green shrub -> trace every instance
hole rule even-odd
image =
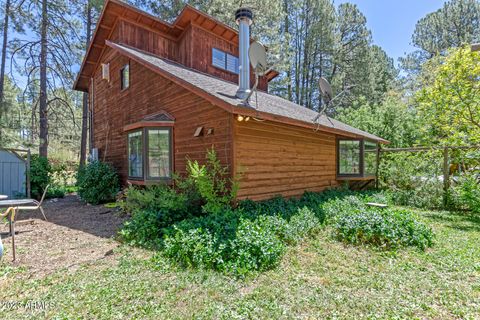
[[[222,258],[224,246],[219,246],[215,237],[208,231],[201,228],[186,230],[179,229],[175,227],[171,237],[167,236],[164,243],[165,250],[165,254],[173,260],[185,267],[207,269],[217,269],[221,266],[223,261]]]
[[[468,175],[460,178],[457,184],[453,189],[454,199],[454,203],[456,207],[460,208],[464,208],[471,211],[475,213],[480,213],[480,183],[478,179],[473,175]]]
[[[415,153],[411,152],[402,152],[386,154],[382,157],[380,168],[380,186],[390,192],[391,199],[396,205],[410,206],[424,208],[439,208],[443,206],[443,182],[440,178],[443,174],[443,153],[437,150]]]
[[[45,187],[51,182],[50,175],[51,171],[52,171],[50,163],[46,157],[42,157],[38,155],[32,155],[30,163],[30,174],[31,196],[34,198],[39,199],[42,197]]]
[[[122,228],[119,232],[119,235],[122,240],[132,245],[148,248],[159,248],[161,241],[161,227],[159,224],[159,212],[148,210],[140,210],[133,215],[132,218],[125,222]]]
[[[237,183],[228,177],[229,175],[227,167],[221,165],[220,161],[218,160],[214,149],[212,149],[207,151],[207,161],[205,165],[201,165],[196,161],[187,160],[187,170],[189,178],[194,182],[199,193],[205,202],[201,209],[206,213],[218,213],[228,208],[235,198],[237,189]]]
[[[320,228],[321,224],[320,220],[317,217],[311,210],[306,207],[302,208],[303,209],[298,209],[298,213],[292,216],[286,228],[287,232],[286,241],[294,244],[307,237],[312,235]]]
[[[433,233],[431,229],[419,221],[415,215],[405,210],[394,209],[388,208],[382,209],[367,207],[362,203],[357,201],[352,198],[348,198],[343,200],[334,200],[324,205],[325,209],[332,218],[333,229],[337,238],[348,243],[357,244],[371,244],[379,247],[390,248],[395,248],[403,246],[415,246],[423,250],[428,247],[432,246],[433,237]]]
[[[67,191],[65,187],[59,185],[54,184],[50,185],[46,195],[46,198],[64,198]]]
[[[283,254],[285,249],[284,245],[279,238],[275,235],[274,231],[257,221],[242,220],[237,230],[235,239],[231,240],[231,244],[228,250],[230,257],[226,264],[228,271],[234,274],[242,276],[252,271],[264,271],[275,267],[279,262]]]
[[[77,184],[79,196],[85,201],[92,204],[96,204],[108,202],[114,200],[119,189],[119,180],[116,172],[111,165],[98,161],[94,161],[80,168],[77,175]]]
[[[213,269],[244,277],[248,272],[267,270],[277,265],[284,253],[285,245],[293,244],[310,235],[320,227],[320,222],[313,212],[307,208],[297,209],[296,214],[292,215],[289,221],[277,214],[273,215],[266,215],[258,211],[251,211],[247,212],[242,209],[228,210],[218,214],[199,217],[185,220],[166,230],[164,243],[166,256],[171,258],[182,265],[188,267]]]
[[[121,203],[121,207],[133,217],[131,220],[126,222],[121,232],[122,239],[127,242],[134,245],[141,243],[145,247],[148,241],[152,241],[154,244],[158,243],[163,236],[164,228],[170,227],[175,223],[201,214],[201,208],[198,206],[192,206],[187,196],[166,185],[155,185],[143,188],[129,187],[126,192],[126,199]],[[152,224],[151,220],[155,219],[155,224],[156,228],[148,228],[140,233],[130,232],[131,229],[141,228],[141,218],[147,218],[146,224]],[[149,230],[153,233],[150,236],[144,233]]]

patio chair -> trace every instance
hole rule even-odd
[[[48,221],[44,212],[42,205],[48,190],[49,186],[50,185],[47,185],[44,190],[43,194],[40,201],[38,201],[34,199],[32,200],[33,206],[20,206],[16,208],[18,211],[25,210],[27,211],[40,210],[43,216],[45,221]]]

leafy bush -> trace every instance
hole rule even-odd
[[[284,252],[284,245],[271,229],[257,221],[242,220],[237,230],[235,239],[230,242],[230,247],[228,251],[230,255],[227,265],[227,270],[237,275],[244,275],[252,271],[262,271],[270,269],[276,266],[279,262]]]
[[[460,208],[465,208],[471,211],[476,213],[480,213],[480,183],[478,179],[473,175],[468,175],[461,178],[457,185],[453,188],[454,200],[455,205]]]
[[[202,210],[206,213],[218,213],[227,208],[228,208],[236,196],[237,186],[236,182],[228,178],[229,175],[227,167],[221,165],[220,161],[218,160],[214,149],[212,149],[207,151],[207,162],[205,165],[201,165],[196,161],[187,160],[187,170],[189,178],[194,182],[200,195],[204,199],[205,203],[202,207]]]
[[[67,191],[65,187],[60,185],[55,184],[51,184],[53,185],[50,185],[48,190],[47,191],[46,198],[63,198],[65,195]]]
[[[310,209],[297,209],[297,213],[291,216],[290,222],[283,218],[279,214],[267,215],[260,212],[246,212],[242,209],[224,211],[220,214],[204,216],[182,221],[166,231],[164,243],[166,256],[171,258],[183,266],[196,268],[213,269],[225,272],[239,276],[243,276],[252,271],[261,271],[270,269],[277,265],[282,257],[287,244],[293,244],[312,234],[320,225],[319,221]]]
[[[49,184],[51,180],[50,178],[50,174],[52,170],[50,163],[46,157],[42,157],[38,155],[32,155],[30,163],[30,176],[31,194],[33,198],[39,199],[42,197],[45,187]]]
[[[94,161],[80,168],[77,175],[77,184],[79,196],[85,201],[92,204],[96,204],[108,202],[114,200],[116,195],[119,190],[119,180],[116,172],[111,165],[98,161]]]
[[[217,243],[217,239],[208,231],[198,228],[185,231],[175,227],[174,230],[173,236],[165,238],[165,254],[177,262],[186,267],[212,269],[217,269],[222,262],[221,256],[223,253],[223,247],[219,247]]]
[[[423,250],[428,247],[432,246],[433,236],[432,230],[418,220],[416,216],[405,210],[387,208],[383,209],[367,207],[353,197],[342,200],[334,200],[324,205],[325,210],[331,218],[335,235],[339,239],[351,244],[370,244],[381,247],[390,248],[396,248],[402,246],[415,246]]]
[[[434,151],[417,153],[407,152],[403,152],[388,154],[382,157],[382,161],[380,167],[380,183],[381,187],[389,191],[393,202],[398,205],[410,206],[424,208],[439,208],[443,206],[443,182],[440,177],[443,175],[443,157],[441,151],[435,150]]]
[[[166,228],[175,223],[201,214],[201,207],[192,203],[185,193],[182,193],[166,185],[155,185],[153,186],[148,186],[142,189],[133,186],[128,188],[126,192],[126,198],[121,204],[122,209],[134,217],[125,223],[120,233],[122,240],[134,245],[139,245],[145,247],[156,246],[160,241]],[[148,225],[146,228],[142,224]],[[144,223],[141,219],[145,219]],[[151,246],[148,242],[152,242]]]
[[[286,241],[294,244],[298,242],[305,237],[313,235],[314,232],[319,229],[321,225],[320,221],[312,211],[306,207],[298,209],[298,213],[292,216],[287,226]]]
[[[157,212],[149,210],[142,210],[135,213],[132,218],[125,222],[122,228],[119,232],[119,235],[123,241],[127,242],[133,245],[148,248],[158,248],[161,241],[161,229],[159,215]]]

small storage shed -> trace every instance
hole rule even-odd
[[[18,153],[12,150],[4,149],[0,149],[0,194],[6,195],[10,198],[24,197],[27,193],[27,161],[21,157]]]

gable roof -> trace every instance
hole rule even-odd
[[[74,90],[88,91],[88,86],[89,80],[97,68],[106,46],[104,42],[110,39],[119,19],[128,21],[141,26],[145,28],[159,32],[170,39],[179,40],[184,31],[190,23],[194,22],[197,26],[208,30],[217,36],[233,44],[238,44],[238,31],[195,8],[187,4],[172,23],[167,22],[126,3],[122,0],[106,0],[95,31],[86,53],[76,80],[74,86]],[[277,71],[273,70],[266,75],[269,81],[278,75]]]
[[[365,138],[383,143],[389,143],[386,140],[323,115],[314,123],[314,119],[319,113],[277,96],[260,91],[252,95],[249,106],[245,106],[242,100],[238,99],[235,95],[238,88],[236,84],[205,74],[168,60],[143,51],[119,44],[107,41],[106,44],[113,49],[181,86],[189,90],[231,113],[239,114],[274,121],[325,131],[353,138]]]

